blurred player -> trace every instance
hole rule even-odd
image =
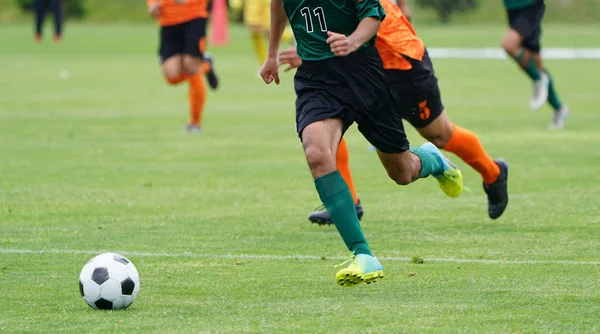
[[[545,12],[545,5],[544,0],[503,0],[506,8],[510,27],[502,41],[502,46],[507,54],[517,62],[521,68],[533,81],[533,95],[530,101],[530,110],[535,111],[540,109],[546,101],[554,108],[553,118],[549,125],[549,129],[560,129],[564,127],[564,123],[569,111],[567,107],[563,105],[558,96],[552,78],[549,73],[543,66],[540,50],[540,39],[542,31],[541,23]]]
[[[257,57],[261,65],[266,59],[267,53],[266,38],[268,38],[270,27],[270,0],[244,0],[244,4],[243,19],[251,34],[252,43]],[[291,30],[286,28],[282,37],[283,42],[291,42],[293,39],[293,34]]]
[[[380,53],[388,82],[396,98],[401,116],[413,125],[422,136],[440,148],[455,154],[482,175],[484,189],[488,197],[488,213],[491,219],[497,219],[504,211],[508,203],[507,181],[508,173],[508,165],[502,160],[495,161],[490,158],[476,135],[470,131],[451,123],[443,106],[439,87],[432,63],[422,40],[417,37],[412,27],[399,9],[390,0],[380,0],[387,15],[377,34],[376,46]],[[358,218],[364,214],[356,193],[349,165],[348,149],[345,141],[342,137],[336,156],[336,165],[348,185],[353,197]],[[293,47],[280,53],[280,63],[289,65],[286,70],[299,66],[302,62]],[[322,207],[308,216],[310,221],[319,224],[332,224],[331,215]]]
[[[206,26],[208,14],[207,7],[207,0],[147,0],[149,14],[160,22],[160,45],[159,52],[163,73],[167,82],[172,85],[180,84],[186,80],[189,84],[190,121],[186,128],[187,132],[200,132],[202,115],[205,103],[206,91],[202,76],[205,74],[212,89],[216,89],[218,85],[218,79],[213,68],[213,61],[205,52],[205,44]]]
[[[42,35],[43,25],[45,18],[49,10],[52,11],[54,18],[54,40],[57,44],[61,41],[62,35],[63,23],[64,17],[62,0],[34,0],[33,6],[35,11],[35,42],[40,43],[42,39]]]
[[[294,78],[294,86],[296,94],[296,118],[297,132],[302,142],[308,164],[321,200],[331,215],[332,220],[346,245],[355,254],[350,265],[336,274],[336,282],[343,286],[353,286],[362,282],[371,283],[383,276],[382,266],[371,252],[357,217],[353,199],[347,184],[336,167],[336,152],[343,134],[356,121],[358,129],[377,149],[377,153],[390,178],[400,185],[406,185],[432,174],[438,181],[442,190],[450,197],[459,196],[463,189],[462,175],[458,169],[447,160],[433,144],[427,143],[418,148],[410,148],[403,128],[402,117],[397,112],[390,89],[386,84],[381,58],[374,47],[375,37],[385,13],[378,0],[345,1],[341,6],[337,0],[272,0],[270,40],[267,59],[261,70],[261,75],[266,83],[279,83],[278,49],[288,16],[297,42],[297,49],[302,62]]]

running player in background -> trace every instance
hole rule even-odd
[[[382,58],[387,80],[396,98],[400,115],[414,126],[422,136],[440,148],[455,154],[479,173],[483,180],[483,186],[488,198],[488,216],[495,220],[503,213],[508,203],[507,181],[508,173],[508,165],[502,160],[492,160],[475,134],[450,122],[442,102],[438,81],[424,43],[417,36],[411,25],[399,9],[389,0],[381,0],[381,4],[387,14],[377,34],[376,46]],[[348,185],[353,197],[358,218],[363,216],[363,210],[357,196],[350,170],[348,149],[345,141],[342,137],[336,156],[336,166]],[[285,71],[299,66],[303,61],[296,55],[296,51],[293,47],[280,52],[280,63],[289,65]],[[310,221],[321,225],[332,224],[330,213],[323,207],[309,215]],[[404,4],[404,0],[399,0],[399,4]]]
[[[51,10],[53,14],[54,18],[54,39],[55,43],[60,43],[62,36],[64,16],[63,5],[62,0],[34,0],[33,6],[35,11],[35,39],[36,43],[41,43],[42,39],[42,35],[43,25],[45,18],[49,10]]]
[[[260,64],[263,64],[266,59],[267,51],[266,39],[268,39],[270,27],[270,0],[244,0],[243,3],[244,6],[243,17],[244,22],[250,31],[253,47]],[[282,37],[283,42],[293,42],[293,34],[290,28],[286,28]]]
[[[427,143],[417,148],[410,148],[403,126],[402,117],[398,113],[390,90],[386,83],[381,59],[374,46],[375,36],[386,14],[378,0],[272,0],[270,40],[267,59],[261,70],[261,75],[267,84],[274,82],[279,85],[279,69],[278,54],[281,38],[288,18],[298,45],[297,50],[302,62],[294,78],[294,87],[296,94],[296,126],[317,191],[345,244],[354,254],[349,266],[336,273],[336,282],[342,286],[354,286],[362,282],[371,283],[383,276],[383,268],[371,252],[357,217],[353,200],[347,185],[337,169],[335,157],[341,139],[345,131],[355,122],[363,136],[377,148],[377,154],[389,177],[398,184],[406,185],[432,174],[438,181],[441,189],[450,197],[459,196],[463,189],[462,175],[458,169],[446,159],[433,144]]]
[[[213,68],[213,61],[205,52],[205,38],[208,13],[207,6],[207,0],[147,0],[148,11],[151,16],[159,21],[160,27],[160,44],[159,53],[163,73],[167,82],[172,85],[176,85],[186,81],[189,83],[189,94],[190,120],[186,128],[187,132],[200,132],[202,116],[206,97],[206,90],[203,80],[205,74],[211,89],[216,89],[218,85],[218,79]]]
[[[542,31],[541,23],[545,12],[545,5],[544,0],[503,0],[507,13],[510,28],[505,34],[501,44],[505,51],[533,81],[533,95],[530,102],[530,110],[535,111],[540,109],[547,101],[554,110],[554,114],[548,129],[561,129],[569,112],[568,108],[561,102],[556,91],[553,80],[548,71],[544,68],[540,51],[540,39]]]

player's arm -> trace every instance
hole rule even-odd
[[[282,36],[286,26],[287,22],[287,15],[284,9],[282,0],[271,0],[270,8],[271,12],[271,19],[269,39],[268,58],[277,59],[279,49]]]
[[[354,50],[358,49],[361,46],[366,43],[370,40],[376,35],[379,28],[381,24],[381,19],[374,17],[365,17],[359,24],[355,31],[347,38],[354,44]]]
[[[301,58],[297,55],[297,51],[296,46],[291,46],[286,49],[279,52],[279,61],[280,65],[288,65],[284,70],[286,72],[292,69],[299,67],[302,63]]]
[[[399,7],[403,14],[408,20],[409,21],[411,21],[411,12],[406,0],[396,0],[396,5]]]
[[[160,15],[160,9],[162,6],[162,4],[160,0],[147,0],[147,6],[149,15],[153,18],[157,19]]]
[[[347,36],[333,32],[328,32],[328,37],[327,42],[330,46],[333,53],[337,56],[345,56],[357,50],[363,45],[374,38],[381,24],[381,22],[385,17],[385,12],[378,0],[357,0],[357,10],[360,21],[357,27],[351,35]]]

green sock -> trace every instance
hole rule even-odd
[[[440,158],[436,155],[432,153],[421,148],[411,148],[410,152],[416,155],[420,158],[421,162],[421,169],[419,177],[424,179],[430,175],[434,175],[434,176],[443,174],[444,170],[444,166]]]
[[[518,55],[513,57],[513,58],[527,74],[531,79],[535,81],[541,79],[541,74],[537,67],[533,58],[523,47]],[[525,66],[522,65],[524,57],[527,57]]]
[[[321,200],[327,210],[331,215],[332,220],[347,247],[356,254],[365,254],[372,255],[361,227],[357,216],[354,201],[346,183],[338,171],[333,172],[318,178],[314,181]]]
[[[544,69],[544,72],[548,75],[550,82],[549,80],[549,84],[548,103],[556,110],[558,110],[562,108],[562,104],[555,90],[553,80],[548,71]]]

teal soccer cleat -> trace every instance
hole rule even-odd
[[[445,171],[441,174],[433,175],[437,180],[442,191],[449,197],[457,197],[463,192],[463,177],[461,171],[441,153],[439,149],[434,144],[427,142],[420,147],[422,149],[431,153],[439,157],[442,162]]]

